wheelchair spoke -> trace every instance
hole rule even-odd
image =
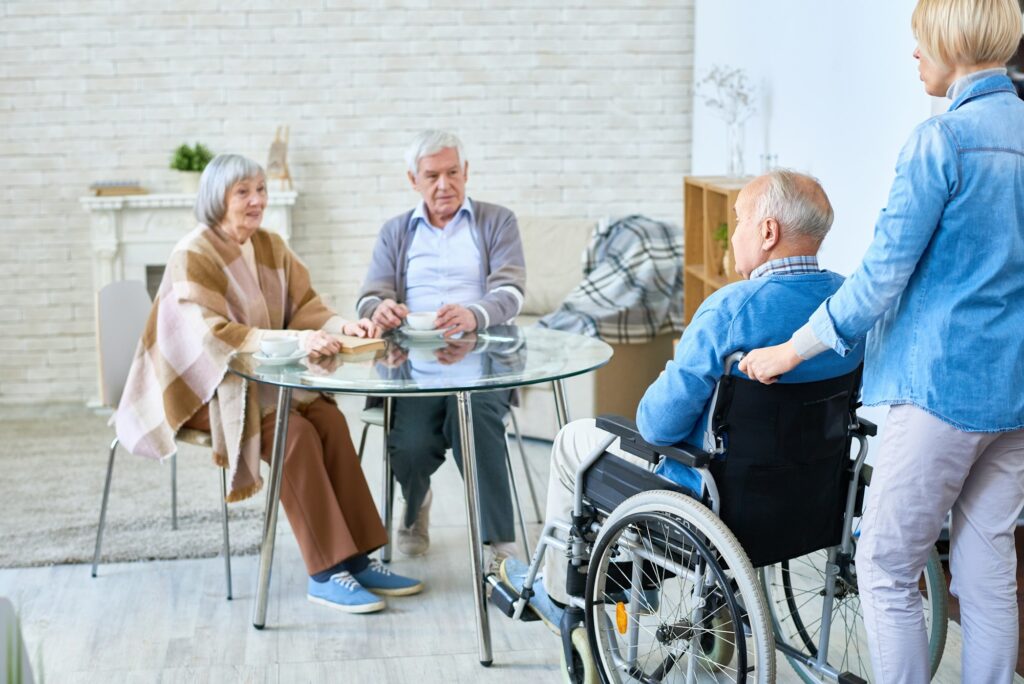
[[[647,682],[689,681],[689,675],[696,675],[699,681],[744,680],[747,673],[738,667],[743,658],[732,654],[747,648],[736,640],[740,614],[733,614],[724,592],[730,591],[723,571],[712,572],[712,564],[722,565],[718,554],[710,556],[676,537],[669,521],[662,519],[643,519],[624,526],[605,548],[600,558],[592,558],[591,563],[602,570],[599,582],[595,582],[593,599],[599,646],[609,655],[616,672],[632,681]]]

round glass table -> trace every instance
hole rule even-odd
[[[270,569],[272,564],[289,410],[294,389],[384,397],[384,426],[390,425],[391,398],[405,396],[455,395],[457,400],[460,441],[463,447],[464,481],[480,662],[486,666],[492,663],[489,623],[486,610],[478,502],[479,498],[470,395],[474,393],[552,382],[559,427],[569,421],[563,379],[587,373],[610,361],[612,348],[596,338],[535,327],[495,326],[451,340],[433,333],[393,332],[385,338],[385,347],[371,352],[344,354],[321,358],[276,359],[250,353],[235,354],[229,365],[230,372],[257,383],[278,388],[276,421],[260,555],[259,575],[253,625],[260,630],[265,625]],[[391,538],[390,470],[385,466],[384,524]]]

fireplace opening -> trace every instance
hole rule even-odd
[[[155,301],[156,297],[165,269],[165,265],[146,265],[145,269],[146,273],[146,286],[151,300]]]

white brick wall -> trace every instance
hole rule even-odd
[[[172,150],[183,141],[202,141],[216,152],[235,151],[264,162],[277,124],[291,125],[289,162],[300,196],[295,212],[295,248],[312,269],[314,284],[350,314],[376,231],[385,219],[408,208],[416,200],[405,179],[401,153],[414,132],[426,127],[448,127],[458,132],[469,148],[471,197],[505,204],[522,216],[597,216],[639,212],[679,224],[681,175],[689,168],[693,25],[693,0],[373,0],[248,0],[242,4],[194,0],[168,2],[0,0],[0,292],[0,404],[90,399],[95,393],[93,293],[87,216],[76,201],[94,180],[138,179],[153,191],[176,191],[177,181],[167,167]]]

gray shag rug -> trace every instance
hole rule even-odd
[[[0,553],[0,568],[91,562],[113,429],[105,424],[109,418],[78,407],[44,407],[35,416],[21,415],[0,418]],[[100,562],[212,557],[221,553],[220,476],[208,449],[182,444],[177,457],[178,530],[171,530],[170,461],[158,462],[133,456],[119,447],[115,460]],[[262,535],[263,490],[254,497],[228,506],[232,556],[256,553]]]

